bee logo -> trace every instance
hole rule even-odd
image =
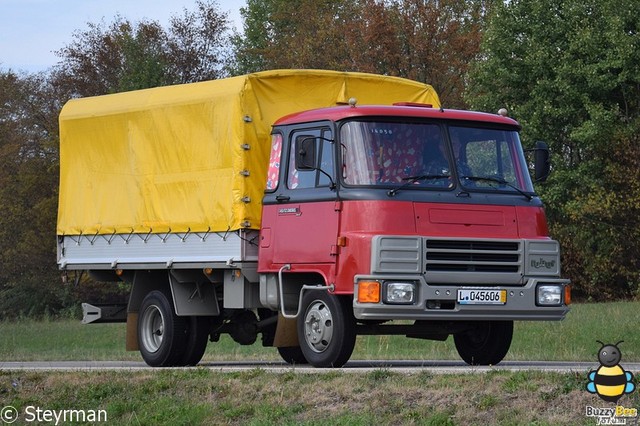
[[[614,345],[596,341],[602,345],[598,354],[598,359],[601,365],[597,370],[593,370],[588,373],[588,377],[589,381],[586,387],[588,392],[597,394],[604,401],[616,403],[623,395],[632,393],[635,389],[635,385],[633,382],[633,375],[629,372],[625,371],[619,364],[622,355],[618,345],[624,341],[620,341]]]

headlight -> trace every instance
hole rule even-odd
[[[384,282],[384,292],[383,297],[384,303],[391,304],[413,304],[415,301],[415,283],[405,282]]]
[[[564,286],[560,285],[545,284],[541,284],[537,286],[536,293],[536,304],[540,306],[558,306],[562,305],[562,295],[564,291]]]

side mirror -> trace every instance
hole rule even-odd
[[[295,138],[295,167],[299,170],[316,170],[316,140],[315,136],[306,135],[302,135]]]
[[[541,141],[537,141],[535,148],[535,160],[534,164],[535,170],[535,182],[544,182],[550,174],[550,155],[548,146],[545,142]]]

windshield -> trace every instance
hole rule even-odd
[[[419,176],[432,176],[432,178],[416,179],[415,186],[453,187],[450,159],[441,127],[435,124],[408,123],[359,122],[353,121],[341,126],[341,140],[343,144],[343,178],[346,185],[379,185],[402,184],[407,180],[412,180]]]
[[[459,179],[463,187],[471,189],[516,191],[533,192],[532,182],[525,166],[526,163],[522,151],[518,133],[514,131],[466,127],[457,127],[451,126],[449,131]]]
[[[343,164],[342,177],[345,185],[396,187],[403,184],[403,189],[452,189],[458,185],[470,190],[524,192],[533,192],[531,181],[527,171],[517,131],[443,125],[431,123],[404,123],[361,121],[351,121],[342,125],[340,133],[342,146]]]

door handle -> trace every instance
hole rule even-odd
[[[276,197],[276,201],[281,202],[285,202],[290,200],[290,197],[285,195],[277,195]]]

